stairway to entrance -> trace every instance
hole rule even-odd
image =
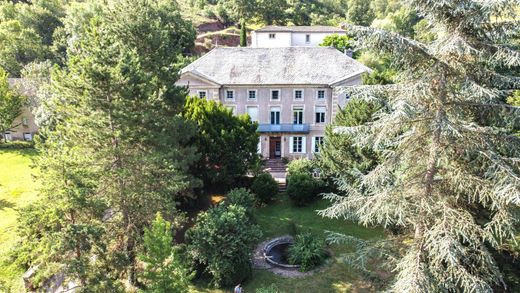
[[[278,183],[279,187],[279,191],[282,192],[286,190],[286,179],[287,167],[285,163],[284,163],[282,159],[270,159],[264,161],[264,169],[262,169],[266,172],[269,172]]]

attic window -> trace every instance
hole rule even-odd
[[[275,39],[276,38],[276,34],[272,33],[269,34],[269,39]]]

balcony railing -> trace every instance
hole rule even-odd
[[[258,128],[258,132],[263,133],[309,133],[310,129],[310,128],[309,124],[259,124]]]

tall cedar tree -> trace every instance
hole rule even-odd
[[[354,219],[365,225],[400,226],[408,240],[397,243],[405,246],[395,258],[389,257],[387,262],[396,272],[395,281],[389,288],[391,292],[492,292],[494,287],[503,287],[503,277],[491,252],[514,238],[520,202],[520,139],[512,135],[512,128],[518,127],[520,109],[503,103],[512,90],[520,88],[520,77],[507,73],[520,68],[520,53],[507,45],[512,36],[518,35],[518,1],[434,0],[411,0],[409,4],[428,20],[438,34],[439,38],[430,44],[425,44],[382,30],[352,26],[346,28],[365,46],[381,53],[392,53],[400,74],[396,85],[362,86],[344,89],[352,98],[385,104],[387,109],[377,112],[371,121],[360,126],[338,128],[336,132],[351,135],[358,146],[367,146],[384,153],[380,164],[367,174],[358,174],[359,185],[340,179],[343,196],[327,195],[334,205],[320,213],[326,216]],[[353,263],[361,265],[374,250],[361,244]],[[478,118],[480,113],[493,113],[493,123],[482,124]],[[332,240],[350,240],[333,234]]]
[[[240,25],[240,46],[243,47],[247,47],[247,29],[245,21],[242,18]]]
[[[54,273],[61,271],[90,290],[112,291],[124,276],[130,286],[136,283],[136,257],[142,246],[143,229],[150,224],[158,210],[170,217],[175,217],[175,202],[179,195],[185,194],[196,182],[188,173],[189,166],[196,160],[195,149],[187,145],[196,128],[180,116],[186,94],[185,89],[173,85],[178,77],[180,53],[194,44],[195,32],[190,22],[184,21],[175,2],[167,0],[118,0],[105,6],[103,16],[93,19],[74,51],[67,54],[69,58],[65,69],[55,71],[52,77],[52,98],[48,104],[56,122],[50,127],[41,129],[46,139],[38,144],[42,154],[37,162],[42,172],[42,200],[23,216],[30,226],[21,226],[25,244],[31,252],[27,264],[40,266],[38,271]]]

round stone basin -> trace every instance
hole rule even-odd
[[[264,257],[268,263],[279,267],[286,268],[299,268],[299,265],[292,265],[288,263],[288,248],[294,243],[294,239],[288,235],[283,237],[279,237],[274,239],[270,241],[265,245],[264,252]]]

